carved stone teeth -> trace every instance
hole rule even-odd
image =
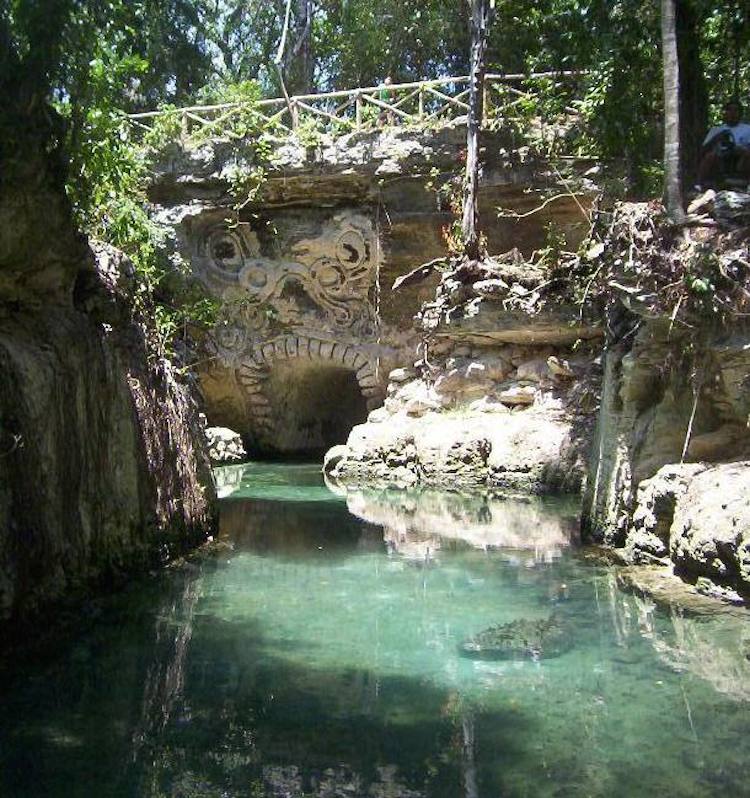
[[[269,406],[268,399],[260,393],[246,396],[247,403],[252,410],[254,414],[257,414],[261,408],[268,408]]]
[[[321,342],[319,353],[321,358],[326,359],[331,359],[333,350],[335,346],[335,344],[329,341]]]
[[[317,339],[310,339],[308,348],[311,358],[313,357],[318,358],[321,354],[321,348],[322,342]]]
[[[345,352],[346,351],[346,347],[334,341],[330,357],[332,361],[338,362],[342,362],[342,346]]]
[[[297,356],[301,358],[309,358],[309,341],[306,337],[302,336],[297,336],[296,338]]]
[[[353,348],[348,348],[345,352],[343,358],[344,364],[352,368],[356,368],[358,364],[360,356]]]
[[[238,378],[242,380],[260,381],[266,378],[268,372],[266,368],[261,368],[254,366],[244,365],[238,371]]]
[[[374,374],[370,375],[367,375],[357,379],[360,386],[367,387],[378,387],[379,383]]]
[[[275,351],[274,343],[268,343],[262,346],[262,353],[263,357],[266,362],[271,362]]]
[[[366,357],[360,353],[356,353],[354,357],[353,361],[351,365],[357,371],[364,365],[368,364]]]
[[[273,350],[275,354],[286,358],[285,339],[276,339],[273,344]]]
[[[365,362],[356,372],[356,377],[358,381],[366,377],[371,376],[375,377],[375,373],[373,367],[369,362]]]

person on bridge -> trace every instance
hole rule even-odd
[[[389,88],[392,84],[392,79],[389,74],[379,85],[378,99],[382,103],[389,104],[392,99]],[[383,110],[378,117],[378,127],[391,126],[395,124],[396,118],[395,114],[391,111],[387,111]]]
[[[723,105],[723,123],[710,129],[703,142],[698,172],[698,189],[724,182],[727,179],[736,178],[746,182],[750,177],[750,124],[741,121],[742,105],[736,100],[731,100]]]

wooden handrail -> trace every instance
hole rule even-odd
[[[373,93],[386,92],[395,94],[405,91],[419,91],[452,84],[468,83],[468,76],[456,76],[431,79],[413,82],[372,86],[318,93],[293,96],[289,99],[306,103],[330,99],[353,98]],[[195,105],[177,108],[141,112],[125,115],[132,120],[141,120],[163,115],[222,111],[243,106],[247,101],[237,101],[208,105]],[[564,78],[575,77],[586,74],[587,70],[566,70],[531,73],[513,73],[507,74],[489,73],[484,77],[488,83],[506,83],[545,78]],[[270,98],[253,102],[254,107],[267,108],[286,104],[285,98]]]
[[[300,117],[317,120],[323,131],[334,133],[349,129],[357,130],[398,125],[423,125],[437,119],[445,121],[461,119],[468,109],[469,78],[465,76],[444,76],[439,78],[399,84],[390,84],[251,101],[241,101],[171,108],[122,115],[138,136],[145,136],[158,118],[179,121],[178,137],[184,148],[199,135],[237,137],[240,133],[233,133],[232,118],[241,114],[249,114],[264,127],[280,136],[292,135],[300,124]],[[511,117],[515,106],[524,99],[534,97],[536,92],[522,84],[535,79],[553,79],[553,91],[565,85],[565,80],[583,75],[586,71],[569,70],[560,72],[549,72],[500,74],[490,73],[485,76],[485,103],[501,115]],[[576,109],[567,104],[562,107],[566,113],[577,114]],[[546,123],[542,113],[540,119],[542,126]]]

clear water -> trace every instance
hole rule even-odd
[[[253,466],[221,470],[223,553],[133,588],[51,657],[4,673],[0,697],[0,796],[367,796],[374,798],[541,796],[750,796],[748,768],[750,749],[750,632],[745,616],[726,614],[686,617],[619,590],[614,570],[588,561],[575,545],[575,509],[565,502],[492,501],[438,493],[417,495],[383,492],[331,493],[311,466]],[[554,659],[474,660],[459,656],[459,642],[485,628],[518,618],[546,618],[553,614],[570,629],[574,648]]]

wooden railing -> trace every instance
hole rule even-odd
[[[184,140],[201,130],[219,136],[223,130],[230,132],[237,117],[247,113],[265,128],[289,134],[310,122],[323,131],[337,133],[381,127],[433,124],[440,125],[464,117],[468,111],[469,77],[461,76],[440,78],[409,83],[391,84],[305,95],[244,102],[236,102],[168,109],[131,114],[126,117],[134,129],[141,132],[150,130],[156,121],[167,117],[179,122],[179,130]],[[565,71],[524,74],[487,74],[484,87],[485,119],[491,122],[504,115],[512,116],[521,107],[529,108],[540,96],[539,84],[543,83],[545,96],[557,92],[564,100],[581,71]],[[559,107],[570,113],[575,113],[575,108],[564,102]]]

